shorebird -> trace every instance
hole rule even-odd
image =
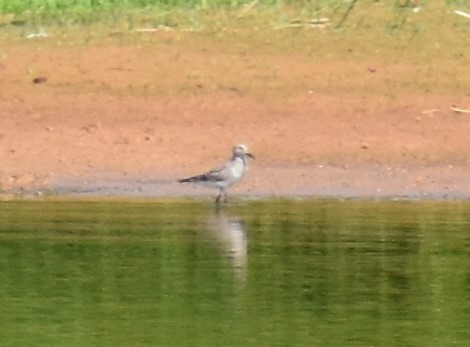
[[[219,193],[217,196],[215,201],[218,206],[223,196],[225,202],[227,202],[227,189],[242,179],[247,167],[247,157],[254,159],[254,157],[248,150],[247,146],[243,144],[240,144],[233,147],[233,151],[232,158],[222,166],[216,169],[214,169],[203,174],[190,177],[178,180],[179,183],[193,183],[203,185],[211,188],[215,188],[219,189]]]

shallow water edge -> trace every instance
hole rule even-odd
[[[308,166],[265,166],[251,167],[245,178],[238,184],[229,190],[229,195],[236,198],[249,199],[286,198],[327,198],[342,199],[349,198],[372,199],[446,200],[453,199],[470,199],[470,177],[466,168],[449,166],[439,167],[409,167],[405,168],[393,167],[338,167],[320,165],[316,167]],[[190,172],[157,172],[134,175],[123,173],[96,170],[85,174],[59,177],[43,182],[31,180],[15,181],[11,187],[2,187],[4,196],[18,196],[51,195],[55,196],[86,197],[173,198],[182,198],[209,199],[215,197],[217,191],[189,184],[177,184],[177,178],[186,176]]]

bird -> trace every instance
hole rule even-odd
[[[255,159],[255,158],[249,151],[247,146],[243,144],[238,144],[233,147],[231,159],[218,168],[214,169],[202,174],[177,180],[180,183],[193,183],[202,185],[207,187],[220,189],[215,201],[218,206],[222,198],[226,204],[227,202],[227,189],[242,179],[247,168],[248,158]]]

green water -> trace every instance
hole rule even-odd
[[[470,202],[362,202],[302,201],[248,202],[226,208],[216,213],[210,204],[190,202],[0,202],[0,346],[466,346],[470,345]]]

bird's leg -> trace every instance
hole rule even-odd
[[[226,203],[227,203],[227,194],[225,189],[224,188],[220,188],[218,196],[217,196],[215,201],[218,206],[219,204],[220,206],[222,197],[223,197],[223,202]]]
[[[217,206],[221,205],[220,204],[220,200],[222,196],[224,193],[223,189],[220,189],[219,194],[217,196],[215,201]]]

